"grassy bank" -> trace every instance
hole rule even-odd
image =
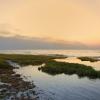
[[[81,64],[69,63],[61,62],[57,62],[53,60],[48,62],[47,62],[45,66],[40,68],[42,71],[48,73],[52,75],[61,74],[62,73],[72,75],[72,74],[76,74],[81,77],[88,76],[86,77],[93,78],[100,78],[100,71],[96,71],[90,66],[83,65]]]
[[[5,59],[1,58],[0,59],[0,68],[3,69],[11,69],[12,67],[7,63]]]
[[[100,61],[96,58],[90,57],[78,57],[78,59],[80,59],[82,61],[86,61],[95,62]]]
[[[41,56],[35,57],[37,56],[23,55],[15,55],[11,54],[13,55],[7,54],[0,54],[0,82],[4,83],[2,84],[0,84],[0,100],[6,100],[6,97],[10,98],[8,97],[12,96],[12,100],[25,100],[23,98],[25,97],[23,96],[21,96],[17,97],[18,93],[22,91],[22,94],[24,95],[24,92],[35,87],[34,84],[32,84],[29,82],[24,81],[20,76],[21,75],[16,74],[13,70],[13,67],[8,64],[7,61],[8,60],[14,61],[18,63],[23,65],[30,64],[37,64],[41,63],[38,61],[44,61],[44,59],[40,60],[39,57]],[[29,95],[27,96],[27,100],[29,100],[28,98],[34,98],[35,93],[36,92],[32,91],[33,94],[32,95],[34,96],[30,97]],[[30,94],[30,93],[31,92],[27,93]],[[36,57],[36,61],[35,59]],[[45,59],[47,59],[46,57]]]
[[[0,67],[1,69],[5,68],[3,69],[7,68],[5,69],[9,68],[13,68],[5,61],[9,60],[13,61],[21,65],[39,65],[45,63],[46,65],[40,69],[43,69],[41,70],[50,74],[58,74],[62,73],[69,74],[76,74],[81,77],[84,76],[86,76],[92,78],[100,78],[100,72],[95,70],[90,66],[88,66],[80,64],[71,63],[59,62],[54,61],[54,59],[59,59],[66,58],[66,57],[61,55],[59,56],[60,55],[55,56],[57,55],[52,56],[48,55],[50,56],[44,55],[30,55],[14,54],[0,54]],[[83,61],[89,61],[93,62],[98,60],[97,59],[86,57],[80,57],[77,59],[81,59]]]
[[[6,66],[10,66],[6,63],[6,60],[10,60],[15,62],[21,65],[39,65],[43,63],[45,63],[53,59],[57,59],[66,58],[63,56],[57,56],[59,55],[55,56],[51,56],[41,55],[28,55],[14,54],[0,54],[0,67]]]

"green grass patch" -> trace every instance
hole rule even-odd
[[[90,57],[78,57],[78,59],[80,59],[82,61],[86,61],[95,62],[100,61],[96,58]]]
[[[6,67],[10,67],[8,63],[5,61],[10,60],[24,66],[25,65],[40,65],[40,64],[48,62],[48,61],[53,59],[57,59],[66,58],[64,56],[60,56],[56,55],[58,56],[53,56],[39,55],[29,55],[15,54],[0,54],[0,68]]]
[[[94,70],[91,66],[88,66],[80,64],[73,63],[59,62],[53,60],[48,62],[47,61],[46,65],[40,68],[42,71],[52,75],[61,74],[62,73],[72,75],[72,74],[76,74],[80,77],[85,77],[86,76],[90,78],[100,78],[100,71],[98,71]]]
[[[72,63],[60,62],[55,61],[54,59],[58,59],[67,58],[63,56],[54,55],[54,56],[47,55],[49,56],[45,55],[30,55],[14,54],[0,54],[0,68],[3,68],[1,69],[6,68],[6,69],[9,68],[13,68],[5,61],[10,60],[24,66],[25,65],[39,65],[44,63],[47,65],[44,65],[46,66],[39,68],[43,71],[53,75],[59,74],[63,73],[71,75],[73,74],[77,74],[78,76],[82,77],[86,76],[90,78],[100,78],[100,71],[98,71],[94,70],[91,66],[87,66],[85,65]],[[90,61],[92,61],[93,63],[94,59],[90,58],[86,58],[86,57],[83,59]]]

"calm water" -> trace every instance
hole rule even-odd
[[[38,67],[40,66],[30,66],[32,65],[28,66],[22,67],[21,68],[14,70],[17,72],[15,73],[21,74],[24,79],[25,80],[32,81],[30,82],[34,81],[34,83],[36,86],[36,91],[39,97],[39,100],[100,100],[100,81],[99,79],[93,80],[91,80],[85,77],[80,79],[77,75],[73,75],[69,76],[70,75],[60,74],[55,76],[49,75],[40,71],[38,71]]]
[[[100,50],[0,50],[0,53],[8,53],[12,54],[10,53],[15,54],[61,54],[74,57],[75,55],[75,57],[80,56],[99,56],[100,58]]]
[[[36,90],[38,97],[39,95],[39,100],[100,100],[100,80],[98,79],[91,80],[85,77],[86,78],[80,78],[76,75],[71,75],[71,76],[63,74],[61,74],[54,76],[48,74],[37,70],[39,66],[34,66],[28,65],[30,66],[20,67],[19,69],[15,69],[16,73],[21,74],[24,80],[28,80],[35,83],[34,84],[36,85],[35,91]],[[12,51],[0,51],[0,53],[13,53],[30,54],[63,54],[69,56],[69,58],[60,60],[60,61],[72,62],[76,63],[80,63],[93,66],[96,70],[100,70],[100,66],[99,68],[100,62],[90,63],[92,62],[85,62],[81,61],[75,57],[80,56],[95,56],[99,57],[100,55],[100,51],[98,50],[23,50],[25,51],[21,50],[16,51],[14,50]],[[58,60],[59,62],[59,59],[57,59]]]

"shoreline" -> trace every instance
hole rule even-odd
[[[8,100],[14,100],[12,99],[17,100],[21,100],[19,99],[24,100],[36,100],[35,91],[32,89],[36,87],[35,86],[33,83],[26,81],[23,80],[20,75],[15,73],[13,70],[14,68],[10,69],[5,69],[7,70],[3,69],[0,69],[0,77],[2,84],[0,84],[0,91],[1,89],[0,94],[0,100],[5,100],[3,99]],[[30,97],[30,93],[31,91],[31,95]],[[25,93],[26,91],[26,95]]]
[[[2,82],[2,84],[0,84],[0,100],[10,100],[8,99],[13,100],[11,99],[18,100],[37,100],[38,96],[36,94],[35,96],[35,91],[33,90],[35,87],[34,83],[28,82],[29,81],[24,81],[21,77],[21,75],[15,73],[14,70],[14,69],[19,68],[14,65],[11,65],[10,61],[12,61],[16,63],[17,63],[23,67],[25,65],[30,65],[28,64],[35,65],[39,65],[52,59],[57,58],[65,58],[62,56],[56,55],[56,57],[52,56],[40,55],[30,55],[14,54],[0,54],[0,82]]]
[[[29,65],[40,65],[44,63],[45,63],[45,65],[40,67],[38,70],[41,70],[46,73],[53,75],[64,73],[70,75],[76,74],[77,75],[81,77],[88,77],[92,79],[96,79],[99,78],[100,80],[100,71],[98,71],[94,70],[91,66],[85,66],[87,65],[73,63],[59,62],[54,61],[54,59],[62,59],[67,58],[66,56],[62,55],[32,55],[14,54],[0,54],[0,82],[2,82],[2,84],[0,84],[0,99],[3,100],[6,98],[5,100],[9,100],[8,98],[10,98],[10,100],[13,100],[11,99],[17,100],[21,99],[22,100],[37,100],[37,98],[40,98],[35,94],[34,87],[35,89],[34,81],[33,83],[26,81],[24,81],[21,77],[21,75],[15,73],[14,70],[14,69],[18,68],[14,65],[14,66],[9,63],[9,61],[11,61],[15,63],[17,63],[22,67]],[[90,59],[85,59],[88,60],[92,60]]]

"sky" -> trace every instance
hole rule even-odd
[[[44,40],[50,41],[56,43],[62,43],[71,42],[78,43],[90,46],[94,46],[95,47],[100,45],[100,0],[0,0],[0,36],[14,36],[16,37],[21,36],[29,38],[40,38]]]

